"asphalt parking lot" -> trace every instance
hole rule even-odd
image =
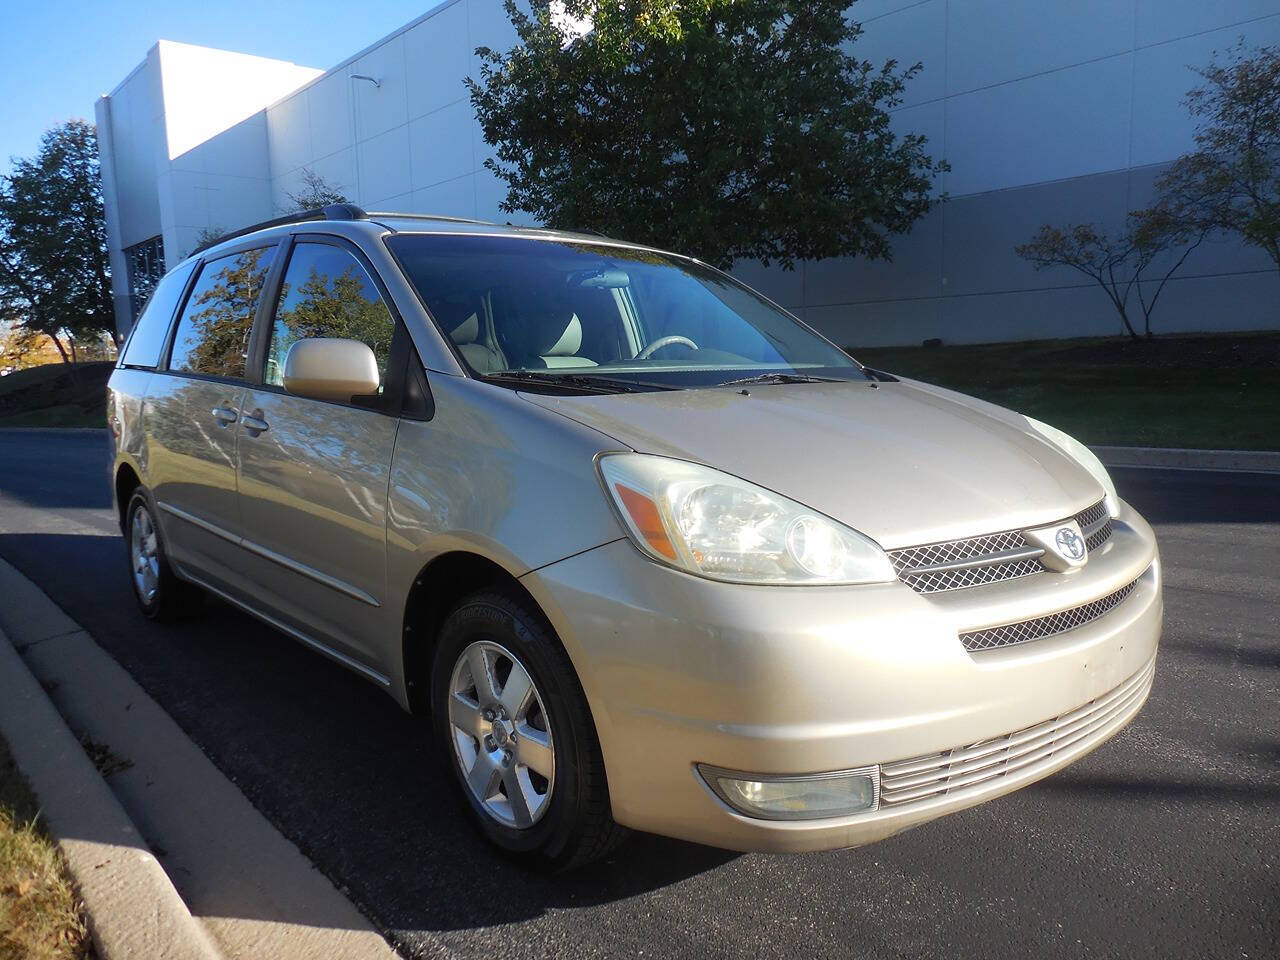
[[[1131,727],[1081,762],[1028,789],[862,849],[803,856],[739,855],[638,834],[607,862],[567,877],[531,876],[494,857],[465,822],[415,723],[374,687],[220,602],[210,602],[198,622],[174,626],[150,625],[136,612],[109,501],[105,434],[0,431],[0,555],[38,583],[140,682],[261,811],[361,908],[407,958],[450,950],[462,957],[1135,957],[1272,957],[1280,954],[1280,476],[1134,469],[1113,471],[1121,494],[1148,517],[1159,535],[1166,575],[1166,625],[1152,698]]]

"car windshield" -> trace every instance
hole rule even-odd
[[[437,323],[475,374],[498,382],[598,390],[657,389],[716,386],[730,383],[868,379],[862,368],[841,350],[727,275],[690,260],[646,249],[586,241],[553,241],[530,238],[405,233],[387,237],[388,245]]]

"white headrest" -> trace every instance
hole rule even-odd
[[[579,319],[575,313],[570,319],[564,331],[560,337],[542,356],[575,356],[582,343],[582,327]]]

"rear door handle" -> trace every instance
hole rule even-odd
[[[238,418],[238,413],[233,409],[225,407],[215,407],[210,411],[213,418],[218,421],[219,425],[225,427],[236,422]]]
[[[259,416],[255,415],[244,415],[241,419],[241,423],[249,432],[251,436],[257,436],[261,433],[269,429],[269,425],[267,421]]]

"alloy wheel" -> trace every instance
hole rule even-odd
[[[510,651],[495,642],[483,640],[470,643],[458,657],[451,675],[448,698],[449,730],[455,758],[469,791],[489,816],[507,827],[526,829],[538,821],[550,807],[555,775],[555,750],[543,701],[527,669]]]
[[[156,597],[159,581],[159,548],[157,534],[148,510],[145,506],[139,506],[134,511],[130,535],[130,550],[131,570],[135,588],[144,605],[152,603]]]

